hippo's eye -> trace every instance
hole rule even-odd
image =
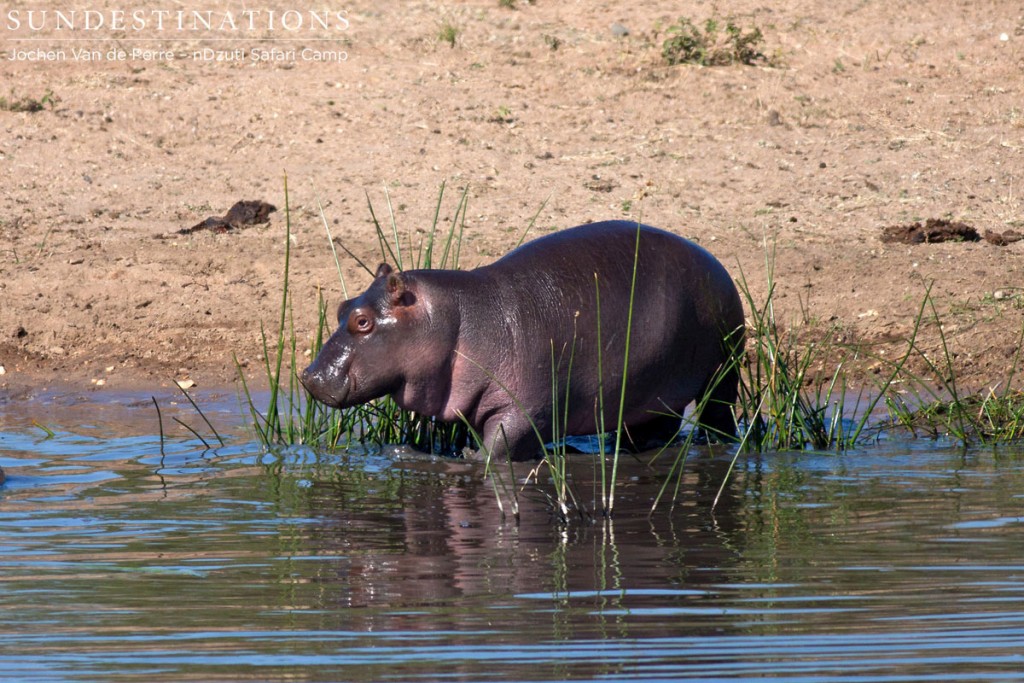
[[[353,334],[366,334],[372,331],[374,326],[374,319],[364,310],[358,309],[350,315],[348,322],[348,331]]]

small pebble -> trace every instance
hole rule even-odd
[[[1,376],[6,374],[6,370],[4,366],[2,365],[0,365],[0,376]]]
[[[627,27],[620,23],[616,22],[611,25],[611,31],[613,35],[618,38],[622,38],[630,35],[630,31]]]
[[[998,300],[1002,300],[1007,298],[1007,293],[1003,290],[996,290],[993,295],[994,299]]]
[[[1007,42],[1009,39],[1009,35],[1006,33],[1001,33],[999,36],[999,40],[1003,42]]]

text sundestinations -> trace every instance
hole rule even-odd
[[[0,17],[0,28],[9,31],[26,31],[37,32],[46,30],[65,31],[119,31],[196,32],[213,31],[226,32],[265,31],[344,31],[349,29],[350,23],[345,10],[295,10],[245,9],[236,11],[136,9],[84,10],[10,9]]]

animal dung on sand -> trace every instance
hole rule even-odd
[[[202,230],[210,230],[216,233],[225,233],[233,229],[240,229],[247,226],[265,223],[269,222],[269,215],[276,210],[275,206],[260,200],[242,200],[235,203],[223,216],[217,217],[212,216],[193,226],[179,230],[178,234],[190,234]]]

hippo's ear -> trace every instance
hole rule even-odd
[[[409,289],[407,280],[403,273],[390,273],[387,278],[386,290],[388,294],[389,300],[392,306],[408,306],[415,303],[416,298],[413,292]]]
[[[381,263],[378,267],[375,275],[375,279],[389,275],[393,272],[393,268],[389,264],[385,263]]]

